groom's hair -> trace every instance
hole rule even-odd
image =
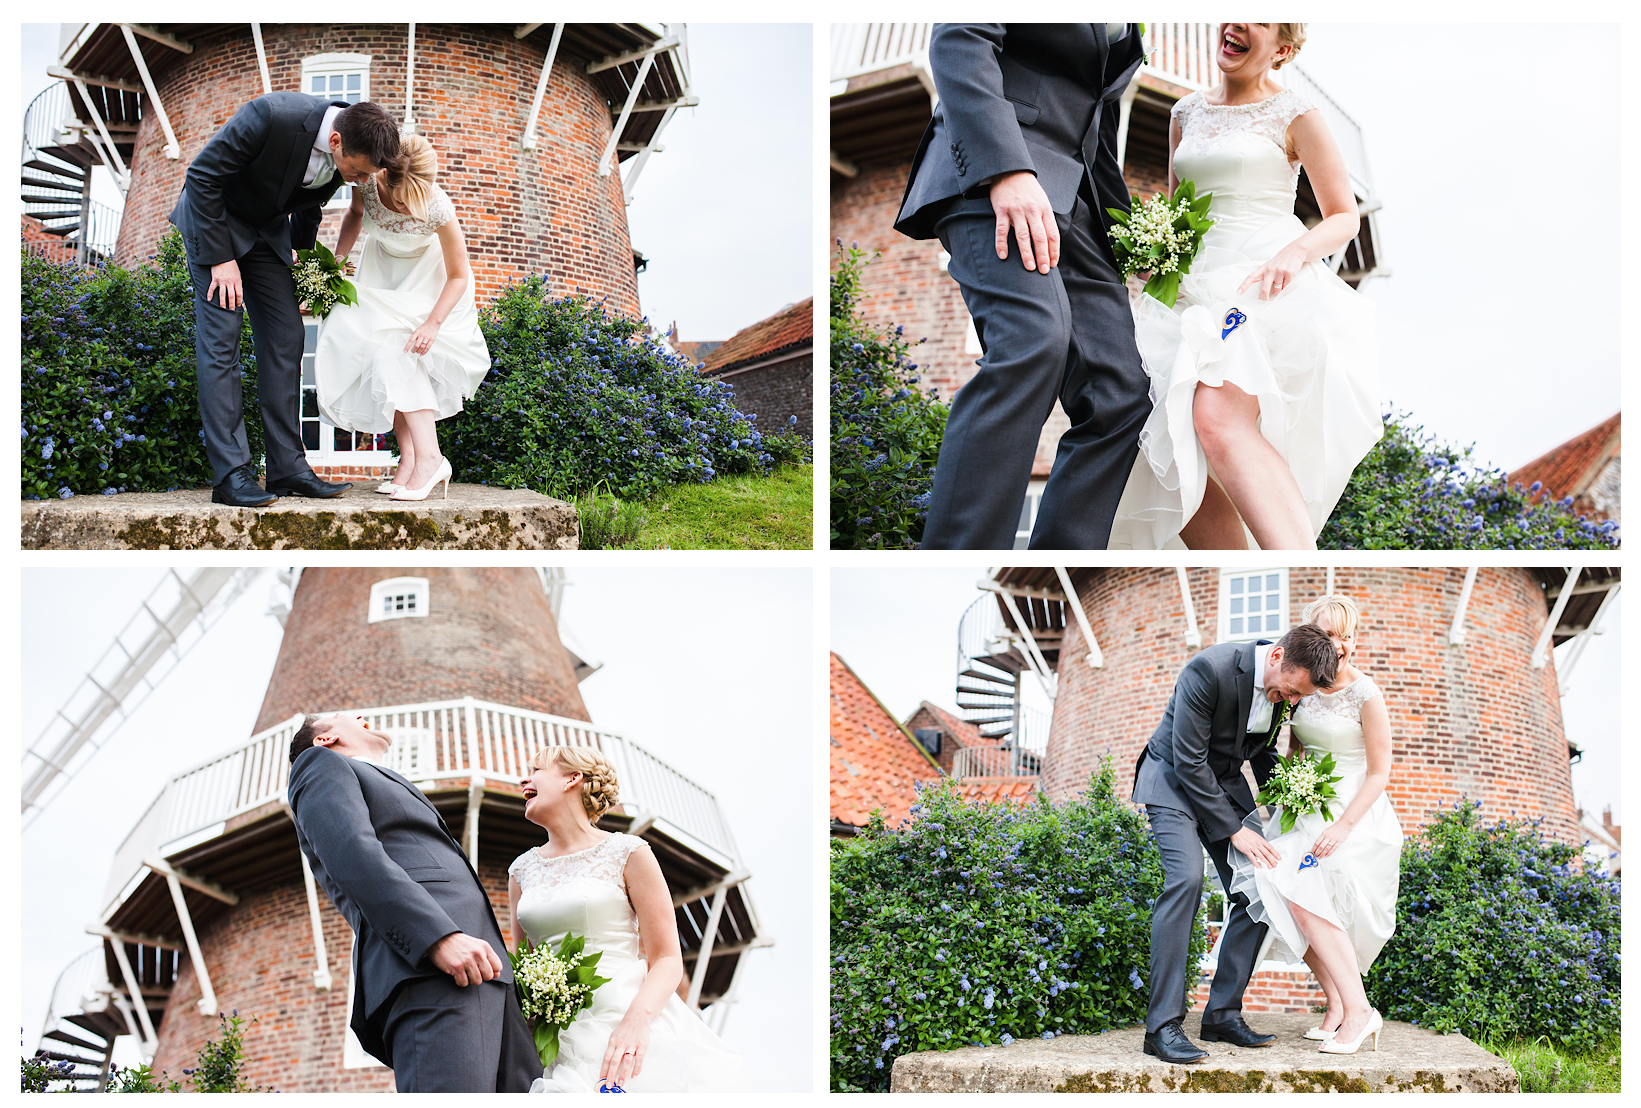
[[[334,128],[340,138],[343,152],[353,156],[365,156],[378,170],[395,164],[400,156],[399,127],[381,107],[370,101],[361,101],[343,110],[336,118]]]
[[[1291,628],[1276,644],[1283,651],[1282,667],[1297,667],[1307,671],[1314,686],[1319,689],[1330,687],[1337,678],[1338,652],[1330,635],[1314,624],[1306,623]]]
[[[325,733],[325,729],[320,726],[321,717],[313,715],[306,715],[302,724],[293,736],[290,749],[289,759],[292,764],[301,753],[313,747],[315,738]]]

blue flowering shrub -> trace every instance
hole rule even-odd
[[[1598,549],[1616,549],[1620,543],[1616,522],[1591,520],[1572,511],[1572,496],[1558,501],[1536,481],[1530,488],[1510,485],[1505,471],[1474,466],[1469,448],[1461,451],[1436,442],[1403,413],[1384,416],[1384,435],[1356,469],[1317,542],[1320,549]]]
[[[75,495],[188,488],[212,484],[198,409],[194,348],[193,296],[179,234],[168,232],[151,264],[129,271],[113,266],[97,271],[54,263],[24,252],[21,264],[21,492],[24,499],[65,498]],[[255,362],[247,323],[240,346],[251,457],[261,457],[263,432],[257,413]]]
[[[1144,816],[1117,800],[1109,757],[1084,794],[1060,804],[1039,800],[1025,807],[963,802],[950,779],[922,790],[911,820],[894,830],[875,817],[855,838],[834,840],[831,867],[831,1086],[834,1091],[886,1091],[895,1057],[914,1051],[1000,1044],[1067,1033],[1091,1034],[1143,1021],[1147,1006],[1151,907],[1164,886],[1160,858],[1148,836]],[[1199,912],[1190,949],[1193,961],[1205,953],[1207,933]]]
[[[873,328],[860,317],[861,278],[866,259],[860,249],[839,247],[837,266],[830,278],[830,313],[831,547],[835,549],[913,549],[921,539],[948,409],[934,394],[918,388],[919,378],[901,327]]]
[[[1476,804],[1465,803],[1445,811],[1417,837],[1405,841],[1401,862],[1395,933],[1365,978],[1369,999],[1385,1017],[1490,1042],[1544,1038],[1573,1050],[1590,1050],[1619,1035],[1621,1004],[1620,883],[1582,865],[1580,848],[1543,836],[1536,821],[1483,822]]]
[[[696,367],[657,341],[641,338],[642,324],[609,312],[602,303],[580,295],[551,299],[543,276],[512,283],[482,314],[481,326],[494,363],[488,377],[461,414],[439,424],[441,448],[452,463],[457,480],[516,488],[531,488],[565,500],[599,487],[621,497],[643,498],[680,482],[708,482],[718,475],[767,471],[780,461],[797,460],[808,448],[794,432],[765,436],[734,405],[729,385],[701,377]]]

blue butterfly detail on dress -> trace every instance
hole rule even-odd
[[[607,1084],[601,1083],[598,1090],[599,1093],[620,1093],[624,1094],[627,1091],[619,1085],[612,1082]]]
[[[1234,306],[1227,313],[1224,319],[1221,337],[1223,341],[1243,323],[1246,322],[1247,316]]]
[[[1318,866],[1319,863],[1313,853],[1306,853],[1298,867],[1296,872],[1305,870],[1305,869]]]

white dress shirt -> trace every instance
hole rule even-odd
[[[317,188],[327,184],[335,173],[334,159],[329,146],[329,139],[334,129],[335,118],[345,109],[333,105],[327,109],[312,149],[303,182],[303,188]]]
[[[1265,734],[1270,730],[1274,705],[1264,694],[1263,677],[1271,645],[1256,646],[1254,676],[1254,696],[1247,727],[1247,732]]]

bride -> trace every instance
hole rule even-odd
[[[397,500],[423,500],[441,480],[447,495],[452,469],[440,450],[434,423],[462,411],[462,401],[472,396],[490,368],[489,352],[480,330],[464,236],[450,199],[436,183],[437,157],[426,137],[412,134],[401,141],[401,160],[354,188],[351,206],[343,218],[336,254],[343,257],[354,245],[362,229],[369,233],[353,279],[358,295],[357,305],[338,304],[320,326],[315,362],[318,403],[323,416],[340,429],[373,434],[395,432],[400,458],[392,478],[377,489]]]
[[[1198,194],[1213,192],[1210,227],[1172,310],[1143,294],[1135,306],[1136,341],[1150,379],[1154,409],[1140,437],[1141,448],[1120,502],[1110,544],[1111,549],[1159,549],[1176,539],[1191,549],[1245,549],[1249,532],[1261,549],[1311,549],[1357,465],[1381,435],[1372,304],[1342,281],[1323,260],[1340,252],[1358,233],[1359,217],[1346,166],[1319,110],[1300,92],[1277,85],[1270,73],[1293,59],[1305,41],[1305,24],[1224,23],[1217,60],[1223,83],[1183,98],[1172,108],[1169,192],[1183,179],[1194,179]],[[1307,229],[1293,211],[1300,165],[1304,166],[1324,218]]]
[[[524,783],[525,817],[548,832],[548,843],[521,854],[508,869],[513,945],[522,929],[533,945],[558,944],[568,931],[586,937],[586,953],[601,953],[596,973],[610,979],[593,994],[592,1002],[560,1036],[561,1052],[552,1068],[533,1084],[531,1092],[592,1093],[611,1085],[628,1092],[744,1092],[743,1062],[676,993],[684,974],[672,899],[654,854],[641,838],[598,830],[596,820],[618,801],[616,772],[596,749],[549,746],[538,754]]]
[[[1328,1053],[1353,1053],[1370,1034],[1376,1047],[1382,1020],[1368,1002],[1361,980],[1394,931],[1402,840],[1402,829],[1385,791],[1391,763],[1391,729],[1383,695],[1372,679],[1354,665],[1359,610],[1347,596],[1323,596],[1305,607],[1302,617],[1330,634],[1339,648],[1340,664],[1334,686],[1299,701],[1290,723],[1293,748],[1319,757],[1334,754],[1337,800],[1329,804],[1332,822],[1318,812],[1300,816],[1290,832],[1278,836],[1275,817],[1261,824],[1257,810],[1243,822],[1270,840],[1283,862],[1272,869],[1256,868],[1234,848],[1232,893],[1246,892],[1251,916],[1270,925],[1260,957],[1307,963],[1327,997],[1329,1007],[1319,1026],[1305,1033]]]

